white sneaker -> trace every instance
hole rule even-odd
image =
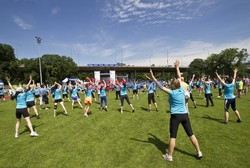
[[[173,160],[172,156],[171,156],[166,153],[165,155],[162,155],[164,159],[170,162],[174,161]]]
[[[31,132],[30,136],[35,137],[40,136],[35,132]]]
[[[202,158],[203,156],[202,152],[198,152],[197,156],[198,158]]]
[[[18,138],[19,137],[19,133],[15,133],[15,138]]]

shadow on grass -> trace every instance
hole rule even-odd
[[[208,115],[207,115],[200,117],[208,120],[210,120],[215,121],[221,123],[225,124],[224,123],[224,120],[222,119],[214,118]],[[231,121],[233,120],[228,120]]]
[[[148,112],[148,108],[142,107],[141,106],[141,110]]]
[[[20,135],[26,132],[30,132],[30,131],[27,125],[24,127],[26,127],[25,130],[24,130],[18,134]],[[45,124],[43,123],[40,124],[36,126],[37,125],[32,125],[33,127],[34,132],[36,128],[41,126]]]
[[[156,148],[163,154],[165,154],[169,146],[170,145],[162,141],[157,137],[154,135],[150,133],[147,133],[151,136],[147,139],[149,140],[141,140],[133,138],[130,139],[136,141],[140,142],[147,143],[155,145]],[[175,150],[183,154],[188,155],[193,157],[197,157],[195,156],[197,155],[189,153],[178,148],[175,148]]]

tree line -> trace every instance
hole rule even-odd
[[[243,63],[249,55],[246,49],[230,48],[222,51],[218,54],[211,54],[208,58],[204,60],[199,58],[195,59],[190,63],[188,72],[184,73],[186,77],[190,76],[194,73],[198,78],[204,74],[209,75],[212,77],[216,76],[214,73],[216,69],[221,74],[232,75],[234,66],[235,67],[236,65],[239,69],[239,75],[242,76],[246,75],[247,73],[246,65]],[[16,84],[19,82],[26,82],[30,75],[32,75],[35,81],[38,82],[40,81],[39,68],[39,58],[31,58],[29,59],[25,58],[20,60],[16,58],[14,50],[12,46],[7,44],[0,44],[0,79],[5,81],[5,77],[8,76],[12,78],[12,82]],[[66,56],[62,56],[55,54],[46,54],[41,57],[42,69],[43,83],[52,83],[55,81],[62,81],[66,77],[77,77],[83,79],[88,76],[89,77],[93,77],[93,73],[83,73],[79,74],[77,65],[72,58]],[[137,73],[136,79],[143,79],[145,78],[143,73]],[[171,76],[173,75],[167,74],[166,78]],[[165,77],[162,78],[165,79]]]

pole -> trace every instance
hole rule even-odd
[[[167,68],[169,65],[169,60],[168,53],[168,49],[167,51]]]
[[[40,51],[40,46],[39,45],[41,44],[41,40],[43,40],[39,37],[37,36],[34,38],[36,38],[38,46],[38,50],[39,64],[40,78],[40,84],[42,85],[43,84],[42,75],[42,69],[41,64]]]

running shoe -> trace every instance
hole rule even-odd
[[[242,121],[243,120],[239,119],[235,122],[241,123]]]
[[[173,160],[172,156],[171,156],[166,153],[165,155],[162,155],[165,161],[166,160],[170,162],[174,161]]]
[[[15,138],[18,138],[19,137],[19,133],[15,133]]]
[[[35,137],[40,136],[35,132],[31,132],[30,136]]]
[[[132,109],[133,114],[135,111],[135,109]]]
[[[40,119],[40,116],[38,115],[35,117],[38,119]]]
[[[203,156],[202,152],[198,152],[197,156],[198,158],[202,158]]]

